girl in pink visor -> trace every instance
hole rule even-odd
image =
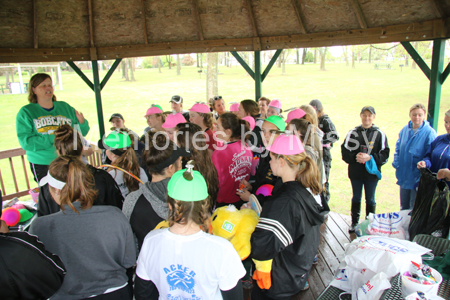
[[[167,115],[166,119],[163,125],[162,126],[168,135],[169,139],[176,143],[176,139],[174,136],[176,130],[176,126],[181,123],[185,123],[187,121],[181,113],[178,113],[174,110],[171,114]]]
[[[147,120],[148,127],[144,129],[144,135],[149,132],[153,132],[164,131],[164,129],[162,125],[165,121],[166,116],[164,115],[163,110],[161,106],[157,104],[152,104],[150,108],[149,108],[144,116]]]
[[[307,286],[307,281],[314,257],[318,249],[320,238],[320,226],[324,221],[326,215],[329,211],[316,202],[312,194],[318,195],[321,190],[321,184],[319,180],[319,172],[315,163],[305,152],[302,144],[298,137],[288,132],[279,135],[271,145],[267,146],[271,157],[270,165],[274,174],[282,179],[282,186],[277,185],[272,192],[272,197],[265,201],[257,226],[251,237],[252,258],[258,260],[272,260],[271,279],[272,283],[270,289],[262,289],[255,284],[252,292],[252,299],[286,299],[296,294]],[[254,280],[258,275],[254,274]]]
[[[271,100],[268,106],[267,113],[267,117],[269,117],[273,115],[281,116],[282,111],[282,107],[281,102],[277,99],[273,99],[275,100]]]
[[[208,150],[211,154],[215,150],[214,145],[216,144],[216,140],[214,136],[213,127],[214,118],[208,106],[204,103],[195,103],[189,111],[189,117],[190,122],[195,124],[201,127],[202,131],[204,131],[206,140],[206,144],[208,145]]]

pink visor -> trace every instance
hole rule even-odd
[[[251,129],[252,131],[255,127],[255,121],[253,117],[251,116],[247,116],[241,119],[244,120],[248,122]]]
[[[151,107],[147,110],[146,115],[146,116],[154,114],[163,113],[163,111],[159,108],[160,107],[155,106]]]
[[[294,110],[289,112],[287,118],[285,122],[288,123],[292,120],[295,119],[299,119],[306,115],[306,113],[301,109],[296,109]]]
[[[205,104],[199,103],[195,104],[193,106],[189,111],[200,113],[209,113],[211,112],[209,107]]]
[[[282,108],[281,102],[277,99],[274,99],[273,101],[272,99],[268,106],[280,109]]]
[[[239,104],[241,103],[235,103],[231,104],[230,108],[230,112],[235,112],[239,111]]]
[[[186,123],[186,120],[181,113],[177,113],[175,114],[170,114],[167,116],[165,121],[163,125],[161,126],[164,128],[173,128],[177,125],[181,123]]]
[[[285,134],[281,134],[276,138],[272,144],[266,147],[269,151],[276,154],[285,155],[292,155],[299,154],[305,151],[301,141],[296,135],[294,135],[287,130]]]

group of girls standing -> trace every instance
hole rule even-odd
[[[71,137],[80,146],[81,136],[71,127],[78,123],[86,127],[88,122],[71,107],[67,105],[72,121],[63,126],[62,119],[51,117],[60,102],[51,102],[52,87],[50,78],[50,84],[45,83],[45,101],[27,109],[43,116],[48,125],[47,131],[40,130],[42,124],[32,119],[25,120],[31,113],[21,110],[17,117],[23,122],[28,121],[28,131],[18,129],[18,136],[26,151],[38,158],[41,150],[49,161],[36,159],[30,166],[38,170],[35,165],[44,162],[48,169],[35,179],[49,192],[42,193],[41,216],[32,223],[30,233],[37,235],[49,251],[58,255],[67,269],[64,282],[52,299],[132,299],[133,292],[136,299],[152,299],[165,298],[242,299],[241,279],[246,273],[236,252],[228,241],[206,234],[210,214],[217,207],[234,203],[238,208],[249,200],[244,196],[256,191],[258,184],[271,183],[275,186],[271,196],[261,200],[263,207],[260,220],[251,239],[252,257],[258,260],[273,259],[272,274],[272,286],[266,290],[254,285],[252,299],[286,299],[305,288],[314,256],[317,252],[320,236],[319,228],[328,211],[317,197],[322,190],[321,172],[317,163],[321,147],[315,145],[295,128],[285,132],[286,127],[313,126],[313,136],[320,134],[316,124],[307,121],[298,125],[292,122],[298,118],[312,117],[302,109],[294,110],[288,123],[281,118],[281,104],[274,100],[268,107],[267,115],[262,115],[258,103],[252,100],[242,100],[236,113],[223,111],[224,99],[219,96],[211,99],[210,106],[202,103],[195,104],[189,111],[189,123],[181,112],[164,113],[160,105],[151,105],[145,116],[150,128],[141,140],[147,147],[142,158],[146,170],[141,170],[134,149],[136,143],[127,130],[116,130],[105,136],[97,144],[106,151],[111,163],[97,172],[80,160],[82,147],[70,148],[67,143]],[[49,146],[45,149],[30,146],[33,139],[46,142]],[[32,92],[39,95],[42,82],[32,81]],[[195,136],[202,135],[205,139],[199,143]],[[183,103],[180,96],[173,101]],[[42,113],[43,105],[50,109]],[[132,281],[136,272],[134,291]],[[317,154],[313,159],[308,153]],[[296,261],[290,265],[284,261]]]

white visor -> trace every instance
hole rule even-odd
[[[49,172],[50,171],[48,171],[46,176],[41,179],[39,183],[40,186],[43,186],[48,183],[48,184],[54,188],[61,190],[62,190],[66,183],[58,180],[51,176]]]

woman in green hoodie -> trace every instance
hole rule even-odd
[[[54,132],[60,125],[67,124],[71,125],[76,130],[80,131],[84,137],[89,131],[89,124],[82,114],[77,111],[67,103],[62,101],[56,101],[51,77],[47,74],[43,73],[37,73],[30,78],[28,99],[30,103],[21,108],[16,117],[16,130],[19,142],[21,146],[26,152],[35,181],[38,182],[47,174],[49,164],[58,156],[54,147]]]

